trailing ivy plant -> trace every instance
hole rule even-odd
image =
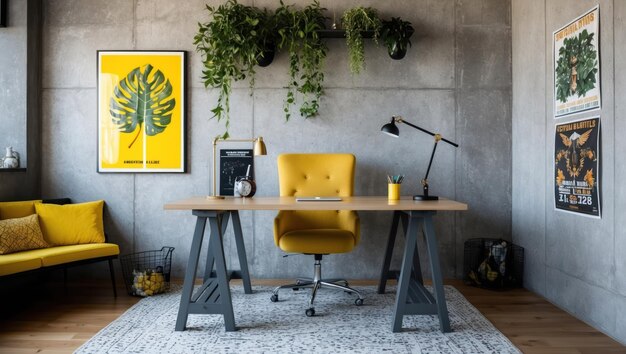
[[[317,0],[312,4],[301,10],[294,9],[293,5],[286,5],[281,1],[280,6],[274,14],[279,37],[278,49],[287,49],[289,57],[289,81],[287,87],[287,95],[283,107],[287,121],[291,115],[291,108],[297,101],[301,101],[300,115],[306,118],[312,117],[318,114],[320,100],[323,93],[323,85],[324,75],[322,70],[328,49],[325,43],[319,38],[318,31],[324,29],[327,18],[323,13],[325,9],[321,7]]]
[[[579,97],[583,96],[596,85],[596,75],[598,70],[597,51],[592,42],[595,33],[590,33],[585,29],[576,36],[564,39],[563,45],[559,50],[559,57],[556,64],[556,95],[558,100],[562,102],[566,102],[568,97],[575,94]]]
[[[370,7],[365,7],[359,6],[345,11],[342,17],[342,22],[346,32],[346,37],[349,54],[349,64],[352,74],[359,74],[365,65],[364,50],[362,31],[374,31],[373,39],[377,44],[380,33],[382,23],[376,10]]]
[[[232,81],[244,80],[248,76],[250,80],[250,88],[254,87],[255,66],[258,62],[258,55],[263,52],[267,38],[263,37],[272,32],[263,28],[269,21],[267,11],[252,7],[239,4],[236,0],[229,0],[216,8],[207,5],[206,9],[210,12],[212,19],[208,22],[199,24],[199,29],[193,40],[197,50],[202,56],[204,68],[202,77],[205,87],[217,88],[219,93],[216,105],[211,111],[217,120],[225,119],[225,132],[222,136],[225,140],[229,136],[228,131],[230,119],[229,97],[231,93]]]

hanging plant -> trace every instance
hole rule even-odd
[[[381,39],[387,48],[389,56],[395,60],[403,59],[406,54],[408,48],[411,44],[410,38],[414,31],[414,30],[410,22],[401,19],[397,17],[392,17],[392,19],[388,21],[383,21],[380,36]]]
[[[378,16],[377,11],[370,7],[363,7],[359,6],[348,10],[342,15],[342,22],[346,32],[346,37],[349,54],[349,63],[352,74],[359,74],[365,65],[363,40],[362,31],[374,31],[373,39],[377,44],[382,24]]]
[[[210,12],[212,19],[206,23],[199,23],[199,29],[193,40],[197,50],[202,56],[204,68],[202,77],[205,87],[219,89],[218,99],[216,105],[211,111],[217,120],[225,119],[225,132],[221,137],[227,139],[230,120],[229,98],[231,91],[232,81],[238,81],[250,78],[250,88],[254,87],[255,66],[259,60],[264,58],[265,45],[272,40],[266,37],[271,31],[264,27],[269,23],[267,11],[239,4],[236,0],[229,0],[225,3],[216,8],[207,5],[206,9]]]
[[[276,51],[279,39],[277,31],[278,29],[277,17],[270,13],[264,8],[263,13],[259,18],[258,32],[260,40],[259,46],[260,46],[256,59],[259,66],[264,67],[269,66],[273,61]]]
[[[596,85],[596,75],[598,70],[597,51],[592,42],[594,33],[589,34],[585,28],[578,36],[563,39],[563,45],[559,50],[559,57],[556,64],[556,95],[558,100],[565,103],[569,97],[575,94],[579,97],[583,96]]]
[[[318,31],[324,29],[326,18],[323,13],[325,9],[320,7],[319,2],[316,1],[302,10],[295,10],[293,5],[286,5],[281,1],[280,6],[274,14],[279,37],[278,49],[287,49],[289,56],[289,81],[287,87],[287,96],[284,103],[284,110],[287,121],[291,115],[291,106],[301,100],[300,115],[306,118],[312,117],[318,114],[320,100],[323,93],[323,85],[324,75],[322,70],[328,49],[325,43],[319,38]]]

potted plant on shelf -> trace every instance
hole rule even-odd
[[[219,89],[218,99],[215,107],[211,111],[214,117],[219,121],[224,117],[226,131],[221,138],[228,139],[228,130],[230,122],[229,111],[229,98],[231,91],[232,81],[238,81],[250,78],[250,88],[254,88],[255,65],[271,57],[267,50],[272,40],[268,35],[274,31],[265,27],[271,24],[268,12],[254,7],[242,5],[235,0],[229,0],[216,8],[207,5],[206,9],[210,12],[212,19],[204,24],[200,23],[194,41],[198,52],[201,53],[204,67],[202,78],[205,86]]]
[[[410,22],[404,21],[398,17],[392,17],[391,20],[382,22],[382,27],[380,36],[383,42],[386,46],[390,57],[395,60],[403,59],[406,54],[408,48],[411,44],[410,38],[414,31],[414,30]]]
[[[364,57],[363,31],[373,31],[373,38],[376,43],[379,37],[382,23],[378,16],[377,11],[370,7],[365,7],[359,6],[345,11],[342,17],[343,26],[346,32],[346,37],[349,54],[349,63],[352,74],[359,74],[364,67],[365,60]]]
[[[278,25],[276,21],[276,17],[265,9],[263,9],[262,16],[259,17],[259,23],[258,27],[260,42],[260,50],[257,56],[257,64],[262,67],[267,67],[272,63],[276,52],[277,43],[279,39],[278,34]]]
[[[278,50],[287,50],[289,55],[289,81],[287,87],[287,96],[283,107],[286,119],[291,117],[291,106],[297,102],[297,93],[301,95],[302,103],[299,110],[301,115],[306,118],[312,117],[318,114],[320,100],[323,93],[323,85],[324,75],[322,70],[328,49],[325,43],[319,38],[318,31],[324,29],[326,18],[322,12],[326,9],[321,8],[317,1],[301,10],[294,9],[293,5],[284,5],[283,1],[274,14],[276,26],[278,30]]]

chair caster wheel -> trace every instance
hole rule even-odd
[[[311,308],[307,309],[305,313],[307,317],[311,317],[315,315],[315,311],[314,308]]]
[[[270,299],[271,302],[277,302],[278,300],[278,295],[275,294],[271,296]]]
[[[293,291],[299,291],[299,288],[292,288]]]
[[[355,305],[358,306],[362,306],[363,304],[363,299],[359,298],[355,300]]]

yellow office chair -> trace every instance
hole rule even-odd
[[[310,317],[315,314],[313,303],[318,289],[322,287],[334,288],[359,295],[354,304],[358,306],[363,305],[363,298],[359,292],[349,287],[345,279],[321,279],[321,261],[323,255],[350,252],[358,243],[360,238],[359,217],[355,211],[330,211],[280,211],[274,222],[274,239],[277,246],[285,252],[311,254],[315,258],[313,278],[298,278],[294,284],[280,286],[275,288],[270,299],[273,303],[278,301],[278,293],[280,289],[290,288],[296,290],[300,288],[312,288],[309,304],[306,315]],[[355,164],[355,157],[350,154],[283,154],[278,157],[278,170],[280,190],[280,196],[311,197],[315,196],[338,197],[348,197],[353,195]]]

